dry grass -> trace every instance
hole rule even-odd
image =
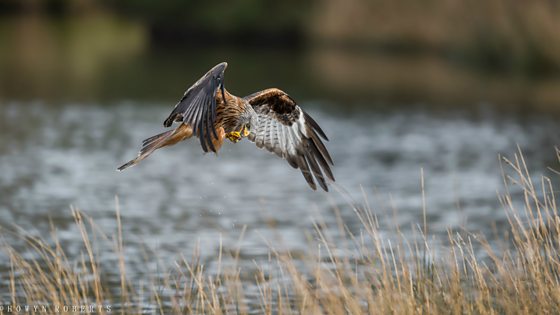
[[[103,234],[91,219],[77,209],[71,210],[83,239],[83,252],[79,261],[70,261],[53,233],[54,244],[18,231],[37,258],[27,258],[6,243],[2,249],[11,259],[10,285],[12,304],[47,305],[112,305],[112,313],[139,313],[148,309],[157,313],[245,314],[251,311],[267,314],[357,314],[478,313],[483,314],[560,313],[559,261],[560,221],[551,180],[543,178],[536,184],[531,178],[522,155],[518,154],[511,160],[503,159],[505,193],[499,197],[509,220],[509,226],[499,234],[503,239],[488,243],[483,236],[461,231],[449,231],[447,246],[432,246],[426,233],[426,227],[420,221],[416,241],[408,239],[396,228],[397,241],[385,239],[380,233],[378,221],[365,198],[363,206],[352,206],[362,225],[360,234],[352,234],[337,211],[338,224],[336,229],[346,242],[335,242],[320,219],[311,233],[316,241],[310,243],[310,252],[299,258],[275,249],[275,244],[270,243],[270,259],[259,264],[252,279],[243,278],[243,268],[239,266],[239,250],[231,252],[220,249],[217,272],[210,274],[199,260],[196,252],[178,262],[176,267],[157,285],[133,286],[126,275],[119,208],[115,216],[119,227],[112,236]],[[94,239],[112,244],[119,263],[120,288],[108,288],[104,283],[96,255]],[[257,294],[248,299],[247,286],[257,287]],[[510,189],[517,189],[517,193],[510,193]],[[105,308],[98,313],[107,313]]]

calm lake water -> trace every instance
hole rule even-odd
[[[324,220],[337,234],[333,207],[338,207],[345,224],[357,234],[362,226],[349,204],[350,199],[363,204],[362,188],[387,238],[392,238],[395,224],[401,225],[406,237],[422,220],[421,168],[424,173],[428,224],[431,234],[445,238],[447,228],[462,228],[491,235],[493,223],[499,227],[508,221],[496,197],[503,185],[498,158],[499,154],[511,157],[520,145],[535,176],[546,175],[556,177],[545,166],[558,167],[554,147],[560,140],[560,126],[553,117],[538,116],[521,118],[487,110],[477,114],[454,111],[436,112],[417,109],[371,110],[366,107],[349,111],[317,102],[306,102],[302,104],[321,125],[331,139],[327,145],[335,161],[334,174],[337,180],[329,193],[309,189],[300,173],[272,154],[259,150],[249,141],[225,144],[219,155],[203,154],[197,141],[186,142],[156,153],[136,167],[119,173],[114,168],[135,156],[141,140],[162,130],[161,125],[173,104],[143,104],[128,102],[105,105],[71,104],[51,106],[40,103],[5,102],[0,107],[0,225],[10,228],[16,224],[33,234],[49,238],[51,221],[72,260],[76,259],[81,249],[81,238],[73,220],[69,206],[73,205],[84,211],[109,235],[116,232],[115,196],[119,196],[128,273],[133,282],[162,273],[183,255],[190,257],[197,246],[210,273],[215,266],[221,241],[225,251],[237,249],[242,229],[246,228],[240,251],[241,267],[249,271],[268,261],[269,247],[265,240],[295,254],[308,250],[308,234],[317,220]],[[119,280],[110,246],[98,248],[106,279]],[[6,288],[9,260],[2,256],[0,263],[2,286]],[[15,248],[24,247],[15,239],[10,241]],[[2,290],[6,302],[8,290]]]

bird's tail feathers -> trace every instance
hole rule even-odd
[[[147,157],[156,150],[168,144],[168,140],[173,134],[175,130],[170,130],[165,132],[164,132],[148,138],[143,141],[141,150],[139,152],[137,157],[124,164],[117,168],[118,171],[121,171],[127,168],[135,165]]]

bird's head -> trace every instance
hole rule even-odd
[[[244,101],[245,103],[245,110],[243,111],[239,120],[239,127],[241,128],[245,128],[246,131],[249,132],[254,128],[256,128],[258,124],[258,117],[252,106],[246,101]]]

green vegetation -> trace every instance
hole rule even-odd
[[[413,0],[357,0],[350,3],[344,0],[296,0],[278,1],[266,0],[208,1],[203,2],[175,0],[166,1],[130,0],[78,1],[60,0],[32,1],[28,0],[16,1],[11,0],[0,5],[0,13],[30,10],[47,12],[55,16],[89,13],[113,12],[125,19],[140,21],[149,31],[154,42],[189,46],[202,44],[216,46],[225,45],[295,48],[302,44],[319,43],[341,47],[349,47],[412,54],[436,54],[444,59],[495,72],[504,72],[522,75],[536,75],[556,73],[560,68],[560,9],[555,1],[543,0],[521,2],[514,0],[478,0],[474,1],[436,0],[418,2]]]
[[[345,236],[347,247],[332,240],[320,219],[312,233],[316,242],[310,242],[310,249],[302,258],[280,251],[270,239],[270,260],[256,263],[259,271],[247,278],[238,263],[239,251],[220,251],[216,259],[219,263],[217,274],[210,275],[195,254],[176,263],[178,267],[161,283],[150,285],[142,290],[132,285],[127,276],[120,215],[117,207],[118,230],[109,236],[101,233],[99,227],[83,213],[73,208],[72,212],[83,239],[83,253],[79,262],[69,261],[55,233],[51,242],[20,232],[20,236],[40,258],[29,258],[5,243],[1,251],[10,256],[12,268],[10,274],[12,303],[62,305],[113,304],[113,312],[140,313],[142,307],[152,307],[162,313],[246,314],[252,308],[267,314],[287,314],[295,312],[305,314],[418,314],[475,313],[479,314],[560,313],[559,284],[560,219],[551,181],[543,177],[538,184],[532,181],[522,155],[518,153],[512,161],[503,158],[506,193],[499,198],[510,220],[506,230],[499,231],[501,240],[489,243],[484,236],[462,231],[449,231],[448,246],[431,246],[425,227],[419,228],[418,241],[406,240],[395,226],[395,235],[402,235],[398,241],[393,242],[383,237],[372,209],[366,199],[363,206],[352,206],[363,225],[359,234],[351,234],[338,213],[338,233]],[[111,292],[105,284],[95,253],[95,239],[113,244],[121,276],[119,292]],[[255,304],[248,305],[246,286],[248,281],[259,288]],[[278,277],[265,271],[271,265],[279,269]],[[522,189],[522,194],[513,196],[508,192],[514,187]],[[352,251],[354,255],[340,255],[341,251]],[[163,295],[164,290],[174,294]]]
[[[142,97],[167,101],[193,77],[219,61],[226,60],[236,67],[228,71],[229,83],[251,86],[265,76],[271,83],[315,99],[339,99],[345,103],[365,101],[392,104],[426,103],[446,106],[491,103],[511,109],[557,112],[560,99],[560,8],[555,1],[537,0],[522,3],[516,0],[477,0],[473,1],[443,0],[418,1],[414,0],[340,0],[270,1],[242,0],[222,2],[213,1],[83,0],[8,0],[0,4],[0,99],[96,100],[101,99],[118,100]],[[256,68],[264,75],[256,80],[252,75]],[[155,87],[154,77],[166,78]],[[286,63],[277,54],[284,54],[290,62]]]
[[[224,43],[234,44],[238,41],[255,37],[270,44],[270,40],[284,37],[282,42],[297,40],[289,37],[301,35],[305,14],[308,10],[308,1],[289,0],[285,1],[262,0],[222,1],[190,1],[174,0],[162,2],[157,2],[146,0],[139,1],[129,0],[106,0],[107,4],[123,14],[140,18],[147,23],[149,27],[156,36],[162,36],[166,39],[171,40],[187,36],[195,42],[200,43],[219,40],[216,44]]]
[[[560,8],[556,3],[545,0],[522,2],[511,0],[486,0],[470,1],[436,0],[427,1],[401,0],[353,1],[351,6],[342,0],[324,0],[311,24],[312,32],[319,40],[363,47],[372,47],[394,53],[439,55],[444,59],[468,66],[495,72],[503,72],[521,75],[534,75],[556,73],[560,68]]]

